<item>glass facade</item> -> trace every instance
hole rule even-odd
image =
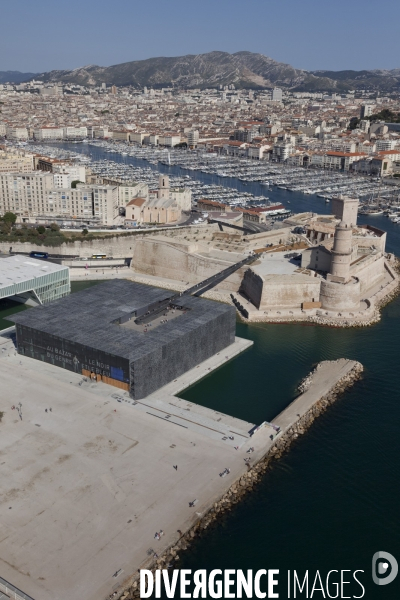
[[[45,304],[66,296],[70,294],[71,289],[69,275],[69,267],[60,267],[60,270],[42,274],[38,274],[30,279],[13,283],[0,287],[0,299],[28,292],[33,292],[42,304]]]

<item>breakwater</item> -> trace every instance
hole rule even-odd
[[[203,533],[225,513],[229,511],[257,486],[267,470],[288,451],[294,442],[310,428],[314,421],[332,405],[344,391],[353,385],[362,375],[363,367],[360,362],[343,359],[332,361],[321,361],[315,368],[300,384],[298,390],[300,394],[291,404],[274,419],[274,428],[269,427],[265,443],[265,452],[253,464],[247,463],[247,470],[231,484],[228,490],[219,499],[215,499],[190,528],[185,532],[178,531],[179,537],[177,542],[167,548],[161,556],[151,556],[141,567],[153,570],[167,568],[178,561],[181,553],[187,550],[195,538]],[[131,600],[139,597],[139,577],[136,573],[108,598]]]

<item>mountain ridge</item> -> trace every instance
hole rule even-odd
[[[303,69],[298,69],[288,64],[279,62],[263,54],[246,51],[240,51],[232,54],[221,51],[214,51],[203,54],[191,54],[175,57],[155,57],[137,61],[130,61],[106,67],[95,65],[88,65],[71,70],[55,70],[39,74],[31,74],[34,78],[46,82],[62,82],[66,84],[99,85],[104,82],[108,85],[142,87],[210,88],[234,84],[236,88],[270,89],[276,86],[293,91],[340,92],[367,88],[373,91],[394,91],[400,89],[400,68],[389,70],[381,69],[356,71],[352,70],[343,70],[339,71],[323,70],[308,71]]]

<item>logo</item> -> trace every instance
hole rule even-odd
[[[398,573],[398,565],[397,561],[394,556],[387,552],[379,551],[374,554],[372,561],[372,574],[373,582],[378,585],[386,585],[394,581]]]

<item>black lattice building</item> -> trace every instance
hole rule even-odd
[[[19,353],[60,367],[74,372],[101,379],[105,382],[130,391],[130,395],[136,399],[143,398],[233,343],[235,338],[235,310],[231,306],[191,296],[185,296],[175,302],[173,307],[168,309],[149,324],[135,324],[136,314],[146,305],[167,298],[168,291],[124,280],[105,282],[51,303],[9,317],[16,325],[17,348]]]

